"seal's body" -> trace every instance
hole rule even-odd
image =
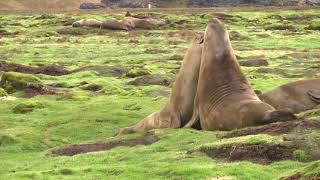
[[[270,105],[261,101],[252,89],[241,70],[233,51],[226,29],[222,26],[218,20],[212,20],[208,25],[205,32],[199,78],[193,117],[187,125],[187,127],[191,127],[199,118],[202,130],[230,130],[250,126],[254,126],[276,121],[283,116],[292,115],[290,112],[278,112]]]
[[[289,83],[285,84],[274,89],[266,93],[259,96],[261,100],[273,106],[274,108],[279,109],[289,108],[294,112],[299,112],[309,110],[314,108],[318,106],[319,108],[320,100],[320,79],[312,79],[308,80],[302,80]]]
[[[171,95],[170,100],[162,110],[157,112],[153,113],[141,121],[137,124],[131,127],[125,128],[120,130],[119,134],[124,134],[139,131],[145,131],[156,128],[179,128],[187,123],[191,117],[193,113],[194,102],[194,98],[197,90],[197,86],[201,59],[203,36],[194,39],[190,45],[185,55],[179,72],[176,78]]]
[[[91,19],[82,19],[84,20],[74,21],[76,22],[72,23],[72,27],[91,27],[100,28],[100,27],[102,23],[102,22],[97,20]]]

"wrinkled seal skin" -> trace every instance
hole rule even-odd
[[[320,100],[320,79],[310,79],[308,80],[302,80],[289,83],[278,87],[266,93],[259,96],[261,100],[273,106],[274,108],[279,109],[290,108],[294,113],[309,110],[315,108],[319,108]]]
[[[140,131],[145,131],[156,128],[179,128],[187,123],[191,117],[193,113],[194,102],[194,98],[197,90],[197,86],[200,66],[201,59],[203,36],[194,39],[190,45],[185,55],[179,72],[176,78],[171,95],[170,100],[162,110],[157,112],[153,113],[144,119],[134,126],[125,128],[120,130],[117,134],[125,134]]]
[[[72,27],[93,27],[100,28],[102,23],[102,22],[97,20],[91,19],[85,19],[77,21],[72,24]]]
[[[251,88],[240,68],[231,46],[227,31],[225,29],[218,20],[212,20],[208,25],[205,32],[203,47],[200,70],[197,92],[196,97],[194,114],[187,126],[192,127],[200,117],[200,122],[202,130],[230,130],[243,127],[260,125],[266,123],[282,120],[282,118],[293,117],[292,113],[285,111],[277,111],[270,105],[261,101]]]
[[[148,29],[153,29],[167,24],[167,22],[165,20],[161,19],[148,18],[142,19],[137,18],[133,17],[126,17],[122,20],[125,21],[129,21],[133,22],[135,28]]]

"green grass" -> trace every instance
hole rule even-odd
[[[53,157],[47,155],[50,150],[74,144],[130,138],[142,135],[141,133],[118,137],[112,137],[119,129],[136,123],[151,113],[160,109],[168,102],[168,97],[146,95],[147,91],[163,91],[170,92],[171,87],[157,86],[133,86],[125,84],[136,76],[144,74],[159,74],[173,79],[179,63],[171,57],[183,55],[192,37],[179,35],[169,36],[169,32],[179,32],[186,29],[199,33],[203,32],[207,22],[212,16],[211,12],[191,13],[158,12],[154,15],[173,21],[179,19],[188,20],[187,24],[162,27],[155,30],[135,30],[130,32],[92,29],[71,29],[83,33],[83,35],[60,35],[56,31],[64,28],[62,20],[69,19],[93,18],[101,20],[111,18],[122,19],[123,13],[82,14],[78,15],[56,14],[52,19],[37,19],[37,16],[12,15],[4,15],[0,17],[0,23],[6,31],[19,33],[3,36],[0,40],[0,54],[3,60],[10,62],[33,66],[55,64],[62,65],[70,71],[84,66],[95,65],[121,67],[130,70],[128,74],[117,77],[110,77],[93,70],[79,72],[63,76],[31,75],[12,73],[13,81],[25,79],[48,84],[61,84],[56,95],[40,96],[29,99],[21,98],[21,92],[10,94],[19,98],[14,101],[0,101],[0,179],[174,179],[207,179],[224,176],[236,179],[274,179],[300,172],[308,176],[318,172],[319,162],[304,163],[293,161],[283,161],[264,166],[244,161],[229,163],[218,162],[201,153],[187,154],[189,150],[207,145],[214,146],[231,143],[256,144],[282,142],[282,136],[259,135],[228,139],[221,139],[216,135],[223,132],[206,132],[187,129],[170,130],[164,129],[154,131],[161,139],[150,146],[120,147],[104,152],[82,154],[71,157]],[[257,73],[258,67],[241,67],[254,89],[265,92],[282,84],[300,79],[312,78],[302,73],[311,70],[314,63],[320,60],[316,53],[312,53],[320,48],[320,31],[304,29],[310,24],[304,21],[286,20],[296,30],[266,30],[266,27],[282,24],[274,15],[285,17],[300,15],[313,15],[312,24],[319,25],[320,11],[312,10],[263,12],[246,12],[238,11],[229,13],[235,17],[225,23],[230,31],[236,31],[249,38],[231,41],[236,54],[242,57],[258,56],[263,55],[268,59],[270,65],[264,68],[284,68],[288,75]],[[84,82],[101,85],[102,89],[96,92],[85,91],[80,84]],[[306,115],[313,119],[319,119],[319,111],[309,111]],[[309,54],[306,59],[289,55],[293,53]],[[319,132],[315,131],[310,134],[310,138],[318,138]],[[305,158],[302,150],[295,153],[298,158]],[[130,43],[129,40],[138,40],[138,43]],[[316,73],[313,77],[318,77]]]

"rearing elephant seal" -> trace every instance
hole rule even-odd
[[[311,79],[309,80],[302,80],[289,83],[285,84],[259,96],[262,101],[267,103],[271,105],[277,109],[282,109],[287,108],[292,109],[293,112],[299,112],[304,111],[318,107],[319,107],[320,103],[320,79]]]
[[[191,117],[193,112],[194,98],[197,90],[197,86],[201,59],[203,36],[199,37],[196,37],[191,43],[185,55],[179,72],[177,76],[173,87],[171,96],[170,100],[162,110],[157,112],[153,113],[144,119],[134,126],[125,128],[120,130],[117,134],[125,134],[138,131],[145,131],[156,128],[179,128],[187,123]]]
[[[252,89],[242,72],[232,49],[226,29],[222,26],[218,20],[212,20],[207,26],[205,33],[203,47],[200,70],[198,85],[195,103],[196,106],[192,120],[188,124],[189,127],[197,121],[197,116],[200,116],[200,122],[202,130],[228,130],[250,126],[260,125],[266,123],[293,117],[293,114],[288,111],[276,111],[272,106],[261,101]]]

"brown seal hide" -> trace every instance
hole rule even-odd
[[[290,108],[294,113],[308,110],[319,107],[320,101],[320,79],[310,79],[308,80],[302,80],[289,83],[285,84],[259,96],[261,100],[271,105],[277,109]]]
[[[93,27],[100,28],[100,27],[102,23],[102,22],[97,20],[91,19],[82,19],[84,20],[74,21],[76,22],[72,23],[72,27]]]
[[[196,123],[200,119],[201,128],[204,130],[230,130],[250,126],[254,126],[277,121],[280,120],[286,120],[289,118],[294,118],[293,114],[289,111],[277,111],[270,105],[261,101],[252,89],[241,70],[231,46],[227,31],[218,20],[212,20],[207,26],[204,37],[203,49],[202,54],[199,78],[197,92],[195,102],[194,115],[186,127],[190,127]]]
[[[179,72],[176,78],[171,95],[170,100],[162,110],[154,113],[145,118],[137,124],[133,126],[122,129],[117,134],[125,134],[138,131],[145,131],[156,128],[179,128],[182,126],[184,126],[191,117],[193,113],[194,99],[196,92],[198,80],[200,65],[202,48],[203,36],[194,39],[191,43],[185,55]]]

